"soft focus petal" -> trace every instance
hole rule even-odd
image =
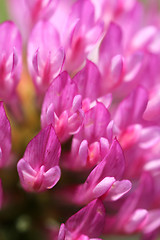
[[[1,168],[8,165],[10,161],[11,145],[11,128],[10,123],[7,117],[4,109],[3,104],[4,103],[0,102],[0,168]]]

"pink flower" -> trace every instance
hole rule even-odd
[[[108,152],[110,144],[112,140],[112,123],[110,118],[110,114],[109,112],[102,103],[98,102],[97,102],[96,106],[95,106],[86,112],[84,118],[84,123],[80,131],[75,135],[74,136],[72,141],[71,152],[65,155],[62,161],[62,164],[66,167],[73,170],[77,170],[79,171],[83,169],[87,169],[92,167],[99,163],[105,156]]]
[[[59,181],[61,173],[60,169],[58,165],[61,151],[61,147],[52,125],[51,125],[40,131],[40,133],[35,137],[34,137],[28,145],[24,154],[23,158],[19,160],[17,167],[19,176],[20,178],[21,184],[26,191],[33,191],[38,192],[46,190],[51,188]]]
[[[7,0],[9,12],[13,20],[14,19],[15,20],[21,30],[23,37],[25,41],[27,40],[30,33],[33,27],[37,22],[39,20],[46,20],[50,18],[53,14],[55,9],[56,9],[58,1],[56,0],[33,0],[35,1],[29,0],[24,0],[20,1],[14,0]],[[17,5],[19,6],[17,9]],[[21,11],[18,10],[21,9]]]
[[[103,79],[102,91],[104,93],[114,90],[118,88],[120,90],[115,93],[122,96],[131,91],[133,87],[139,79],[138,77],[141,71],[143,63],[143,52],[136,50],[134,52],[130,52],[125,44],[124,33],[119,25],[115,23],[111,22],[103,39],[100,46],[99,51],[99,65],[100,69]]]
[[[110,21],[115,20],[113,21],[117,20],[117,22],[122,19],[123,19],[124,16],[131,12],[134,8],[137,2],[136,0],[126,0],[128,1],[122,0],[111,1],[109,0],[100,0],[97,2],[96,0],[92,0],[95,6],[95,8],[97,12],[98,17],[100,17],[104,20],[106,27]],[[131,15],[130,13],[129,15]]]
[[[120,207],[118,212],[117,214],[110,217],[109,215],[107,216],[106,221],[105,228],[104,232],[106,233],[113,232],[118,234],[119,233],[133,234],[134,233],[141,232],[145,227],[148,220],[149,211],[147,210],[151,205],[152,201],[153,187],[153,181],[150,175],[148,174],[143,174],[141,178],[137,187],[131,191],[129,195],[124,201]]]
[[[87,59],[86,62],[85,66],[73,77],[73,81],[76,82],[78,89],[79,94],[81,94],[82,98],[82,108],[84,111],[85,112],[89,110],[91,108],[96,105],[96,99],[98,102],[102,102],[106,107],[107,109],[110,105],[112,100],[112,94],[107,94],[103,96],[102,93],[102,87],[103,89],[102,82],[102,78],[99,70],[96,64]]]
[[[126,130],[128,126],[139,124],[143,124],[144,122],[143,118],[143,114],[146,108],[148,101],[148,94],[146,90],[146,89],[141,86],[138,86],[134,91],[120,103],[115,113],[114,120],[114,122],[116,126],[116,133],[121,133],[121,132]]]
[[[19,32],[16,26],[13,22],[9,21],[7,21],[1,24],[0,25],[0,37],[1,35],[0,42],[0,53],[1,51],[0,58],[0,77],[1,75],[0,82],[0,98],[4,100],[8,103],[12,102],[12,101],[15,97],[16,88],[19,82],[20,78],[22,65],[21,60],[21,52],[22,48],[21,37]],[[9,40],[8,42],[8,38],[9,36]]]
[[[47,89],[52,80],[56,77],[61,70],[63,64],[64,58],[64,51],[62,47],[61,46],[59,37],[58,33],[52,24],[48,21],[41,21],[36,24],[36,25],[33,30],[30,37],[28,45],[28,64],[31,75],[36,88],[38,94],[43,96],[43,95]]]
[[[83,121],[84,113],[82,109],[82,99],[81,95],[78,94],[78,91],[77,86],[75,82],[71,80],[67,72],[62,72],[58,77],[54,79],[52,83],[48,89],[45,96],[42,108],[41,119],[41,123],[42,127],[44,127],[52,123],[54,126],[57,135],[61,142],[65,141],[66,140],[70,137],[70,135],[74,134],[79,131],[82,125]]]
[[[87,99],[91,102],[97,99],[102,94],[100,93],[101,87],[101,76],[98,67],[92,62],[88,60],[87,60],[84,68],[81,70],[74,76],[73,81],[75,81],[78,87],[79,95],[80,93],[83,99]]]
[[[103,205],[101,201],[99,200],[94,200],[75,214],[68,219],[66,223],[61,225],[59,233],[58,240],[89,240],[94,239],[96,240],[98,236],[102,233],[104,225],[105,215],[105,210]]]
[[[128,180],[121,180],[125,169],[125,162],[122,150],[117,140],[114,140],[114,141],[109,151],[109,152],[106,156],[91,172],[87,178],[84,184],[79,185],[72,188],[72,187],[61,192],[64,194],[65,198],[74,203],[79,204],[85,204],[93,200],[93,199],[100,198],[104,200],[105,201],[115,201],[122,197],[125,194],[131,189],[131,182]]]
[[[10,160],[11,146],[11,128],[10,123],[7,117],[4,109],[3,104],[4,103],[0,102],[0,168],[1,168],[8,165]]]
[[[64,33],[63,38],[66,54],[65,69],[69,72],[74,72],[81,66],[89,52],[97,42],[99,39],[102,33],[103,27],[103,23],[99,20],[95,21],[95,16],[94,7],[90,0],[77,0],[73,5],[71,9],[71,12],[67,21],[66,26]]]

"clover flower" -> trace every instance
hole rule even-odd
[[[118,240],[121,234],[126,240],[131,234],[135,239],[156,240],[160,235],[160,191],[159,187],[160,173],[160,62],[160,28],[159,24],[160,14],[156,0],[142,3],[138,0],[67,0],[34,0],[7,0],[8,13],[11,19],[0,24],[0,203],[0,239],[22,239],[25,233],[26,239],[72,240],[92,240],[109,239],[112,235]]]

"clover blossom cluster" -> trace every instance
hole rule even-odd
[[[21,188],[29,195],[34,193],[37,195],[47,191],[53,202],[52,209],[56,208],[56,201],[77,211],[71,210],[68,220],[63,216],[53,216],[58,223],[52,225],[49,230],[45,230],[49,240],[91,240],[106,239],[112,235],[121,236],[138,234],[140,240],[156,240],[160,233],[160,108],[160,16],[157,0],[149,1],[144,4],[137,0],[46,0],[7,0],[7,6],[11,20],[0,23],[0,169],[17,167]],[[34,106],[40,113],[38,120],[40,124],[39,132],[34,131],[34,136],[28,143],[22,155],[11,149],[14,144],[12,136],[15,126],[12,122],[16,122],[21,126],[25,125],[25,111],[30,112],[32,108],[30,100],[25,98],[29,103],[26,110],[22,102],[24,88],[18,87],[31,78],[34,86]],[[0,203],[1,211],[6,208],[4,181],[2,177],[0,184]],[[28,82],[29,92],[33,90]],[[63,222],[57,221],[61,218]]]

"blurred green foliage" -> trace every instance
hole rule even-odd
[[[0,22],[2,22],[6,20],[7,20],[8,16],[7,18],[7,13],[6,9],[5,2],[4,0],[0,0]]]

